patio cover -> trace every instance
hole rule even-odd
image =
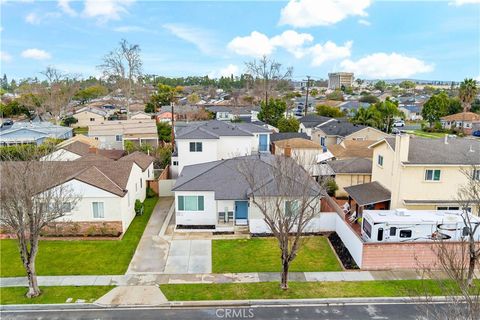
[[[347,187],[344,188],[349,195],[359,206],[363,206],[382,202],[386,201],[390,201],[391,197],[391,192],[376,181],[374,182]]]

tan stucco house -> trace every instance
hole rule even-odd
[[[73,117],[79,121],[71,126],[74,127],[87,127],[94,124],[99,123],[107,119],[108,113],[100,109],[92,107],[84,107],[74,112]]]
[[[436,139],[414,138],[407,134],[379,141],[370,146],[373,150],[372,183],[344,188],[349,196],[361,208],[389,209],[404,208],[415,210],[458,210],[459,206],[456,200],[459,188],[467,183],[470,175],[480,180],[480,141],[472,139],[454,138]],[[475,214],[479,214],[479,203],[472,203],[471,209]]]

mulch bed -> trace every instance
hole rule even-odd
[[[328,238],[334,249],[337,255],[341,261],[345,269],[359,269],[359,268],[351,255],[336,232],[332,232],[328,237]]]

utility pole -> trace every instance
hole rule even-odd
[[[171,105],[171,142],[172,152],[173,152],[175,148],[174,139],[174,103],[172,100]]]
[[[307,91],[306,91],[305,108],[305,116],[307,115],[308,109],[308,100],[309,94],[310,80],[310,76],[307,76],[307,79],[302,81],[306,81]]]

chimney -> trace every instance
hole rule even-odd
[[[409,145],[410,135],[408,134],[397,134],[395,138],[395,153],[398,154],[398,159],[400,162],[404,162],[408,161],[409,149]]]
[[[285,148],[284,149],[284,156],[289,157],[291,157],[291,146],[287,144]]]
[[[98,153],[98,149],[96,147],[92,146],[90,146],[89,149],[89,154],[96,154]]]

